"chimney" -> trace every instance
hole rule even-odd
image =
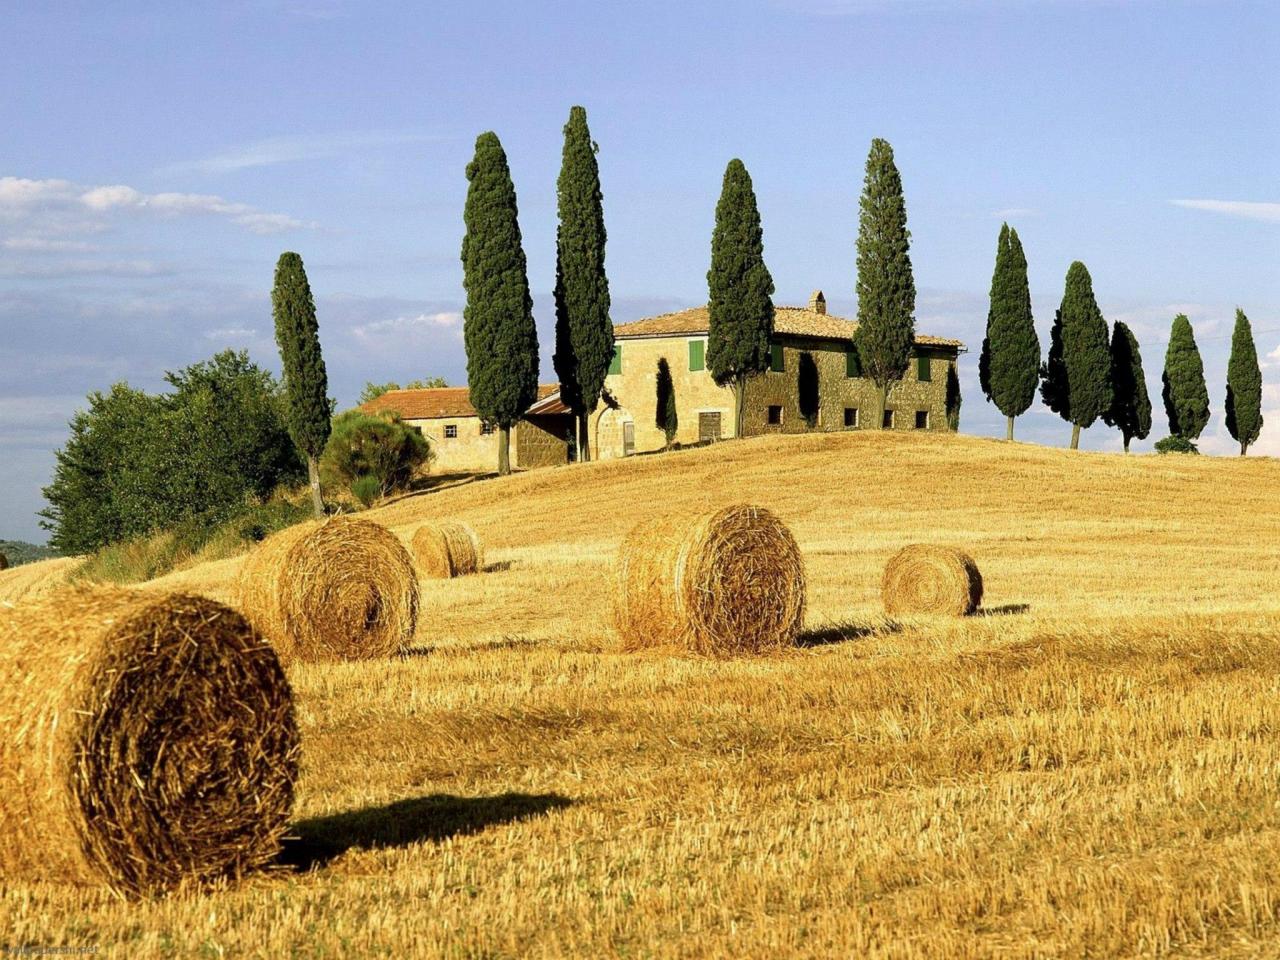
[[[809,300],[809,309],[815,313],[826,315],[826,301],[823,293],[820,289],[813,292]]]

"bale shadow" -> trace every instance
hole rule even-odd
[[[467,655],[479,652],[487,652],[499,650],[524,649],[535,647],[545,643],[543,639],[518,635],[511,635],[480,643],[438,646],[437,645],[408,647],[400,651],[399,656],[404,659],[434,656]]]
[[[492,573],[508,571],[519,565],[517,560],[506,560],[489,563],[484,565],[481,572],[486,573]]]
[[[976,617],[987,617],[1006,616],[1023,614],[1029,612],[1031,608],[1030,603],[1019,603],[1017,604],[1009,604],[993,607],[982,607],[975,611],[971,616]]]
[[[371,850],[403,847],[422,842],[438,842],[456,836],[475,834],[489,827],[526,819],[568,807],[574,802],[569,798],[555,793],[541,794],[506,793],[489,796],[469,797],[441,794],[403,800],[384,805],[299,821],[292,826],[291,835],[284,839],[276,864],[299,873],[321,868],[350,849]]]
[[[845,622],[827,624],[814,629],[802,631],[795,642],[798,647],[809,648],[900,633],[903,625],[895,621],[889,621],[878,623],[862,623],[849,621]]]

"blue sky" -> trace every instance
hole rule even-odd
[[[826,290],[832,311],[852,315],[857,198],[870,139],[890,139],[905,183],[919,297],[918,330],[965,339],[963,431],[1001,436],[1003,423],[975,383],[998,226],[1007,218],[1022,235],[1043,344],[1071,260],[1086,262],[1107,320],[1126,319],[1140,338],[1156,412],[1153,440],[1165,433],[1158,378],[1173,314],[1189,313],[1205,356],[1213,413],[1203,448],[1230,453],[1221,411],[1231,321],[1237,304],[1252,317],[1264,366],[1268,424],[1257,450],[1280,455],[1280,88],[1274,76],[1280,9],[1265,0],[743,0],[728,2],[384,3],[337,0],[214,3],[10,4],[0,50],[0,322],[0,459],[5,463],[0,536],[43,540],[35,515],[68,419],[87,393],[118,380],[157,389],[162,372],[235,346],[275,369],[268,296],[275,259],[285,248],[302,252],[315,293],[333,394],[347,406],[365,381],[439,375],[463,383],[460,247],[466,164],[479,131],[497,130],[511,160],[548,376],[556,194],[562,128],[571,104],[584,104],[599,151],[609,239],[608,266],[618,322],[703,301],[714,205],[726,161],[741,156],[755,180],[778,303],[801,303],[815,286]],[[1020,437],[1063,446],[1071,428],[1037,404],[1019,424]],[[1120,438],[1100,423],[1084,433],[1083,446],[1115,450]]]

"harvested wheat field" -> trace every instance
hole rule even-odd
[[[793,957],[1277,956],[1280,929],[1280,483],[1276,460],[1099,455],[957,437],[866,434],[760,438],[696,450],[540,471],[407,499],[370,514],[404,536],[424,520],[466,521],[486,543],[487,573],[424,582],[415,650],[404,659],[289,666],[304,746],[293,828],[279,869],[223,891],[130,905],[102,891],[5,881],[0,918],[8,944],[95,945],[108,956]],[[617,548],[632,526],[671,510],[706,511],[735,501],[765,506],[791,529],[804,556],[808,607],[799,647],[764,657],[704,658],[655,651],[624,653],[609,624]],[[885,619],[879,591],[886,560],[907,543],[948,543],[971,553],[984,578],[983,612],[967,618]],[[168,583],[222,595],[236,588],[236,561],[166,577]]]

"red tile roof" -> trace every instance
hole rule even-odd
[[[391,390],[360,406],[361,410],[367,413],[390,411],[396,413],[404,420],[477,417],[478,413],[471,404],[468,387]],[[544,384],[538,386],[538,396],[540,401],[558,391],[558,384]]]

